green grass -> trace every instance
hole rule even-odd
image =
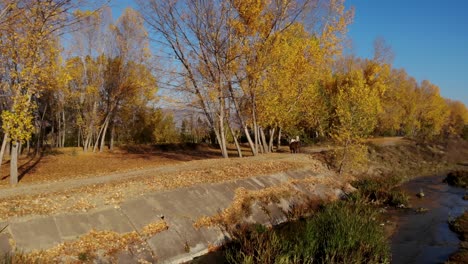
[[[367,200],[374,203],[387,205],[394,206],[398,206],[402,205],[407,206],[409,202],[409,198],[407,194],[400,190],[398,186],[402,183],[404,179],[400,177],[392,176],[388,176],[375,179],[376,178],[366,178],[353,182],[352,185],[358,189],[361,196]]]
[[[368,205],[361,199],[355,197],[351,200],[332,203],[319,210],[312,218],[285,225],[277,229],[266,229],[257,225],[241,227],[233,236],[235,241],[227,247],[226,258],[231,263],[275,263],[279,264],[292,263],[388,263],[390,255],[388,245],[383,230],[376,221],[377,217],[376,208]]]

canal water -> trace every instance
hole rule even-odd
[[[391,240],[392,262],[396,264],[413,263],[444,263],[450,255],[457,251],[460,242],[456,234],[449,229],[448,221],[461,215],[464,210],[468,208],[468,201],[462,200],[466,189],[450,186],[443,182],[445,176],[433,176],[429,177],[421,177],[404,184],[402,187],[411,197],[410,203],[413,210],[402,210],[396,213],[398,226]],[[424,208],[428,210],[423,213],[418,213],[414,210],[419,208]],[[415,195],[422,190],[424,194],[424,198],[419,198]]]

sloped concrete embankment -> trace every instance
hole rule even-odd
[[[190,260],[194,257],[206,254],[210,248],[221,245],[226,240],[226,235],[219,227],[212,227],[194,228],[194,222],[202,217],[215,215],[232,204],[236,189],[243,188],[250,190],[261,190],[266,188],[288,184],[304,197],[311,197],[326,200],[332,199],[343,195],[343,188],[349,187],[344,180],[335,176],[330,172],[318,174],[311,168],[299,170],[215,184],[205,184],[146,195],[124,202],[119,206],[101,208],[85,213],[65,214],[42,217],[35,217],[12,219],[4,223],[0,223],[0,228],[9,225],[0,235],[0,251],[7,252],[12,250],[11,244],[15,244],[15,251],[26,253],[36,250],[47,250],[63,242],[75,240],[93,230],[100,231],[112,231],[120,233],[125,233],[140,230],[150,223],[164,219],[169,228],[146,240],[142,249],[137,252],[131,252],[127,251],[118,253],[112,262],[123,263],[135,263],[142,259],[154,263],[179,263]],[[255,204],[252,208],[252,214],[243,219],[247,221],[273,225],[287,220],[284,213],[300,202],[296,196],[280,200],[279,203],[272,203],[268,205],[269,210],[268,214]],[[310,179],[323,179],[329,181],[306,181]]]

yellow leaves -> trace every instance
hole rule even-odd
[[[267,1],[263,0],[231,0],[231,2],[236,9],[242,22],[248,27],[255,28],[259,26],[258,23],[263,19],[260,16],[264,10],[266,6]]]
[[[465,126],[468,125],[468,110],[464,104],[462,102],[458,101],[453,101],[447,100],[447,104],[450,112],[447,124],[446,125],[446,132],[451,134],[452,135],[461,135]]]
[[[299,114],[304,112],[305,108],[314,108],[313,99],[317,93],[316,90],[316,85],[321,78],[320,72],[315,64],[319,62],[318,42],[311,35],[304,30],[303,25],[299,23],[295,23],[286,29],[273,35],[264,46],[267,47],[268,52],[264,54],[260,54],[264,64],[268,66],[265,72],[261,72],[259,86],[256,91],[257,92],[258,120],[265,125],[279,125],[283,127],[295,125],[300,119]],[[307,109],[312,111],[315,109]]]
[[[345,11],[344,0],[332,0],[328,2],[328,14],[326,18],[325,16],[326,21],[325,25],[319,37],[320,42],[326,54],[326,61],[329,66],[337,56],[341,56],[343,47],[343,42],[346,36],[347,30],[347,26],[352,23],[353,18],[354,14],[354,10],[352,9]]]
[[[1,116],[3,123],[2,127],[6,134],[8,133],[12,141],[16,141],[23,142],[29,140],[34,127],[33,126],[32,105],[28,95],[19,95],[14,98],[13,106],[11,110],[3,111]]]

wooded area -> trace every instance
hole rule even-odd
[[[282,136],[331,140],[343,148],[336,152],[341,168],[348,156],[357,159],[365,151],[360,141],[368,136],[395,135],[427,140],[459,136],[468,137],[468,110],[463,103],[441,97],[438,87],[428,81],[417,82],[402,69],[393,69],[391,49],[381,40],[375,41],[375,56],[371,59],[362,59],[345,53],[347,28],[353,18],[353,9],[345,9],[344,0],[171,0],[138,0],[139,10],[127,8],[116,21],[106,3],[95,3],[96,8],[85,8],[91,5],[79,0],[0,0],[0,76],[2,140],[0,162],[7,151],[10,157],[10,180],[13,185],[18,182],[16,161],[18,154],[38,155],[45,147],[60,148],[79,145],[85,153],[102,151],[107,147],[112,150],[115,144],[149,144],[188,141],[196,143],[211,137],[211,143],[218,145],[223,157],[228,157],[227,144],[234,144],[242,157],[241,144],[247,143],[253,155],[272,152],[274,143],[280,144]],[[177,126],[171,112],[161,108],[158,90],[164,88],[172,96],[172,100],[185,103],[184,108],[199,114]],[[161,57],[171,57],[170,64],[163,63]]]

